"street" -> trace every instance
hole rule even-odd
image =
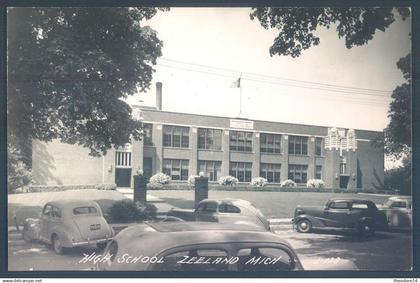
[[[370,239],[362,239],[352,235],[316,234],[302,234],[292,230],[292,226],[289,222],[276,220],[272,222],[272,227],[274,231],[285,239],[291,244],[302,261],[306,258],[322,259],[327,260],[344,259],[348,259],[353,261],[359,269],[372,270],[408,270],[411,266],[411,255],[412,243],[411,234],[407,233],[379,233]],[[27,243],[22,240],[21,235],[12,229],[9,233],[9,271],[18,271],[57,270],[90,270],[95,265],[92,263],[79,263],[84,254],[99,253],[95,247],[83,248],[79,248],[69,251],[64,255],[56,255],[50,247],[40,243]]]

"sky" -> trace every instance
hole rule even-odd
[[[367,45],[346,49],[343,39],[339,39],[334,27],[329,30],[320,28],[316,33],[320,38],[320,44],[303,51],[301,56],[297,58],[275,55],[270,57],[269,50],[277,33],[275,29],[266,30],[260,25],[258,20],[251,21],[249,16],[251,8],[171,8],[170,12],[160,12],[149,21],[143,23],[157,31],[159,39],[163,41],[162,57],[158,61],[150,91],[129,98],[130,103],[141,105],[155,106],[155,82],[159,81],[163,83],[163,110],[170,111],[233,117],[239,117],[240,88],[231,88],[232,83],[242,74],[242,112],[240,117],[252,119],[382,131],[389,122],[387,115],[392,89],[405,81],[396,65],[397,60],[411,51],[410,28],[411,24],[410,19],[404,21],[396,14],[396,20],[385,32],[377,31],[373,39]]]

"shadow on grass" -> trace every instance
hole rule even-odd
[[[179,198],[171,198],[159,197],[167,203],[178,208],[185,209],[194,209],[194,201],[192,200],[187,200]]]

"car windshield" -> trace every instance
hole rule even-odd
[[[76,215],[91,214],[95,214],[97,213],[97,209],[94,207],[78,207],[73,209],[73,214]]]

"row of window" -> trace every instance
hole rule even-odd
[[[163,146],[168,147],[189,148],[189,127],[169,126],[163,126]],[[222,146],[222,130],[218,129],[198,128],[198,149],[217,150],[221,150]],[[248,152],[252,152],[253,142],[253,132],[237,131],[229,131],[229,147],[231,151]],[[264,153],[281,153],[281,134],[264,134],[263,132],[260,136],[260,151]],[[308,137],[300,136],[289,136],[288,145],[288,153],[296,155],[308,155]],[[153,145],[152,138],[152,124],[145,124],[144,129],[144,141],[145,145]],[[315,140],[315,154],[319,156],[322,155],[323,142],[322,138],[317,137]]]
[[[173,180],[187,180],[189,176],[189,160],[171,159],[163,159],[163,173],[167,174]],[[229,169],[229,175],[236,177],[241,182],[250,182],[252,177],[252,162],[230,162]],[[200,160],[198,163],[198,172],[203,172],[209,179],[209,181],[217,181],[221,176],[221,161],[212,161]],[[261,163],[260,168],[260,177],[265,177],[269,183],[280,183],[280,174],[281,164]],[[308,165],[296,165],[290,164],[288,167],[288,178],[297,183],[307,183],[307,177]],[[315,173],[315,179],[322,179],[322,166],[316,166]]]

